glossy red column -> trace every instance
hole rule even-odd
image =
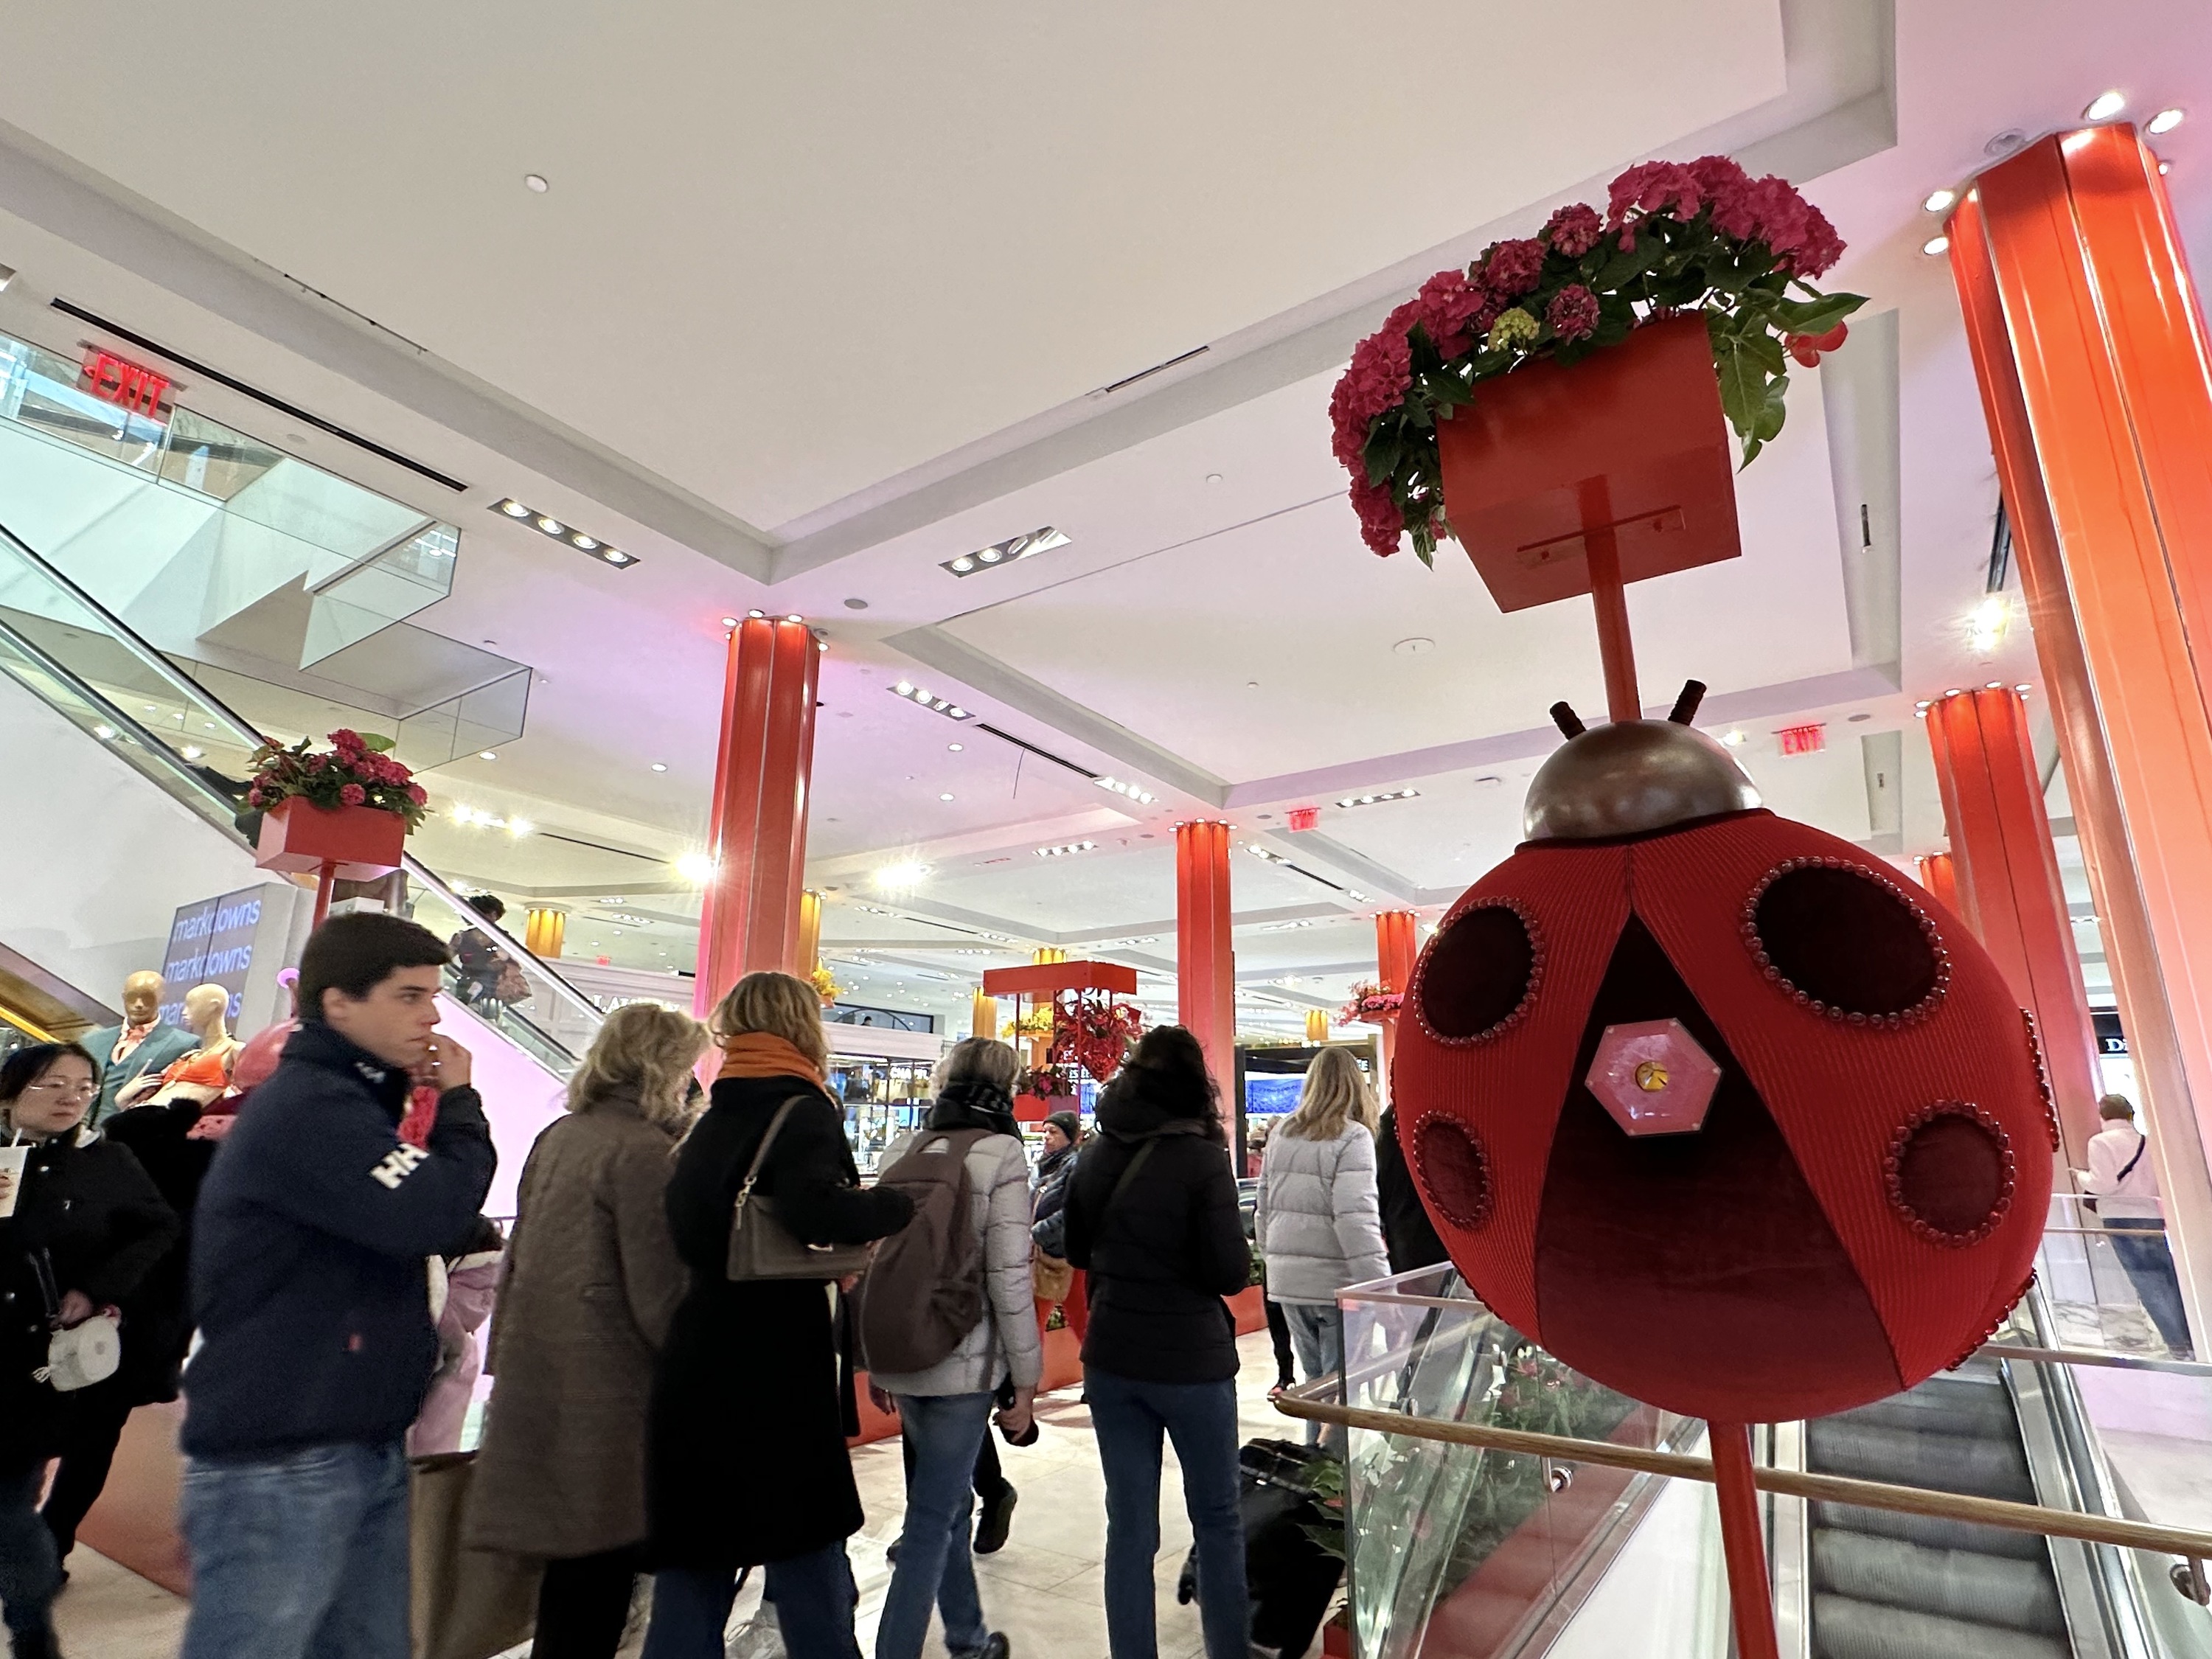
[[[1379,987],[1383,992],[1405,994],[1409,988],[1418,952],[1417,917],[1412,911],[1380,912],[1376,917]],[[1397,1019],[1387,1018],[1382,1023],[1382,1054],[1385,1091],[1387,1095],[1395,1054]]]
[[[1954,860],[1949,853],[1921,855],[1916,860],[1921,885],[1943,904],[1962,918],[1971,921],[1957,887]]]
[[[2185,1298],[2197,1332],[2212,1331],[2212,1185],[2204,1152],[2212,1127],[2212,694],[2203,645],[2212,635],[2212,351],[2154,158],[2124,124],[2045,138],[1981,176],[1949,223],[1951,259],[2094,899],[2141,1090]]]
[[[708,852],[715,863],[703,899],[695,1006],[702,1016],[744,973],[768,969],[806,975],[813,964],[799,963],[804,870],[819,647],[802,623],[750,617],[732,630]]]
[[[1960,908],[2005,975],[2015,997],[2035,1018],[2069,1158],[2075,1167],[2087,1167],[2088,1139],[2098,1132],[2095,1041],[2022,699],[2015,690],[1998,687],[1942,697],[1929,709],[1925,720],[1941,788]]]
[[[1217,821],[1199,821],[1176,825],[1178,1012],[1181,1023],[1198,1037],[1224,1098],[1224,1115],[1234,1112],[1229,1095],[1235,1080],[1235,973],[1231,934],[1230,878],[1231,826]]]

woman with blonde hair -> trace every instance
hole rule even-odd
[[[517,1224],[503,1263],[486,1368],[496,1379],[471,1490],[466,1534],[469,1546],[544,1559],[534,1651],[539,1659],[611,1659],[623,1635],[647,1532],[645,1422],[655,1361],[687,1281],[665,1218],[665,1195],[677,1144],[688,1125],[687,1089],[709,1037],[699,1022],[654,1001],[623,1006],[608,1017],[569,1085],[566,1113],[538,1136],[520,1179]]]
[[[1263,1256],[1269,1297],[1282,1306],[1305,1381],[1342,1370],[1342,1329],[1335,1296],[1347,1285],[1383,1277],[1390,1271],[1380,1222],[1375,1132],[1379,1119],[1375,1096],[1351,1050],[1331,1046],[1318,1054],[1307,1073],[1299,1105],[1268,1139],[1262,1163],[1254,1238]],[[1309,1443],[1318,1438],[1317,1425],[1309,1425]]]
[[[913,1215],[912,1200],[892,1188],[861,1191],[841,1109],[823,1086],[828,1053],[818,994],[808,981],[779,972],[757,972],[744,976],[715,1008],[710,1027],[724,1054],[708,1108],[682,1146],[667,1191],[667,1218],[690,1279],[655,1373],[649,1430],[647,1483],[656,1593],[645,1659],[719,1659],[740,1569],[761,1565],[789,1659],[858,1659],[853,1625],[856,1593],[844,1542],[864,1522],[845,1442],[858,1423],[827,1279],[729,1279],[727,1267],[736,1197],[760,1160],[753,1195],[773,1201],[776,1219],[803,1245],[866,1244],[900,1231]]]

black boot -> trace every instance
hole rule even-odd
[[[1011,1483],[1002,1482],[996,1493],[983,1504],[973,1543],[973,1553],[979,1554],[994,1553],[1003,1547],[1009,1536],[1012,1516],[1018,1499],[1018,1492]]]
[[[12,1636],[10,1650],[12,1659],[63,1659],[57,1638],[49,1626],[43,1631],[15,1633]]]

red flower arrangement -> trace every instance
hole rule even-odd
[[[1438,272],[1357,348],[1330,400],[1334,454],[1352,477],[1350,495],[1369,548],[1387,557],[1407,534],[1424,563],[1451,528],[1445,516],[1435,422],[1475,399],[1480,384],[1540,356],[1567,362],[1624,340],[1642,320],[1691,310],[1703,314],[1711,342],[1723,406],[1749,461],[1783,428],[1788,356],[1806,368],[1844,341],[1844,319],[1865,303],[1863,295],[1823,293],[1811,285],[1839,259],[1844,246],[1829,222],[1781,177],[1753,179],[1729,158],[1712,155],[1686,165],[1651,161],[1630,168],[1611,184],[1606,216],[1583,203],[1559,208],[1535,237],[1495,243],[1467,270]]]
[[[1363,981],[1353,984],[1350,999],[1338,1013],[1337,1024],[1375,1024],[1397,1016],[1402,1007],[1403,994],[1385,991],[1374,983]]]
[[[1048,1056],[1052,1064],[1066,1067],[1078,1064],[1101,1085],[1109,1080],[1121,1066],[1128,1049],[1143,1030],[1143,1017],[1137,1008],[1108,1000],[1100,1001],[1081,993],[1066,993],[1054,1001],[1053,1036]]]
[[[307,738],[289,747],[265,741],[248,758],[256,769],[246,798],[249,807],[267,810],[289,799],[301,799],[321,809],[363,806],[401,816],[410,832],[427,817],[427,793],[408,768],[387,757],[393,740],[342,728],[329,734],[330,750],[310,752]]]

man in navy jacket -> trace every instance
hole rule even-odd
[[[192,1248],[193,1305],[203,1342],[185,1371],[186,1468],[180,1513],[193,1564],[196,1595],[182,1652],[189,1659],[409,1659],[408,1426],[418,1413],[437,1358],[424,1259],[458,1249],[474,1226],[496,1162],[465,1048],[434,1034],[445,945],[425,929],[387,914],[362,913],[329,921],[306,945],[297,990],[302,1024],[222,1143],[198,1196]],[[442,1091],[427,1149],[402,1143],[396,1129],[418,1082]]]

